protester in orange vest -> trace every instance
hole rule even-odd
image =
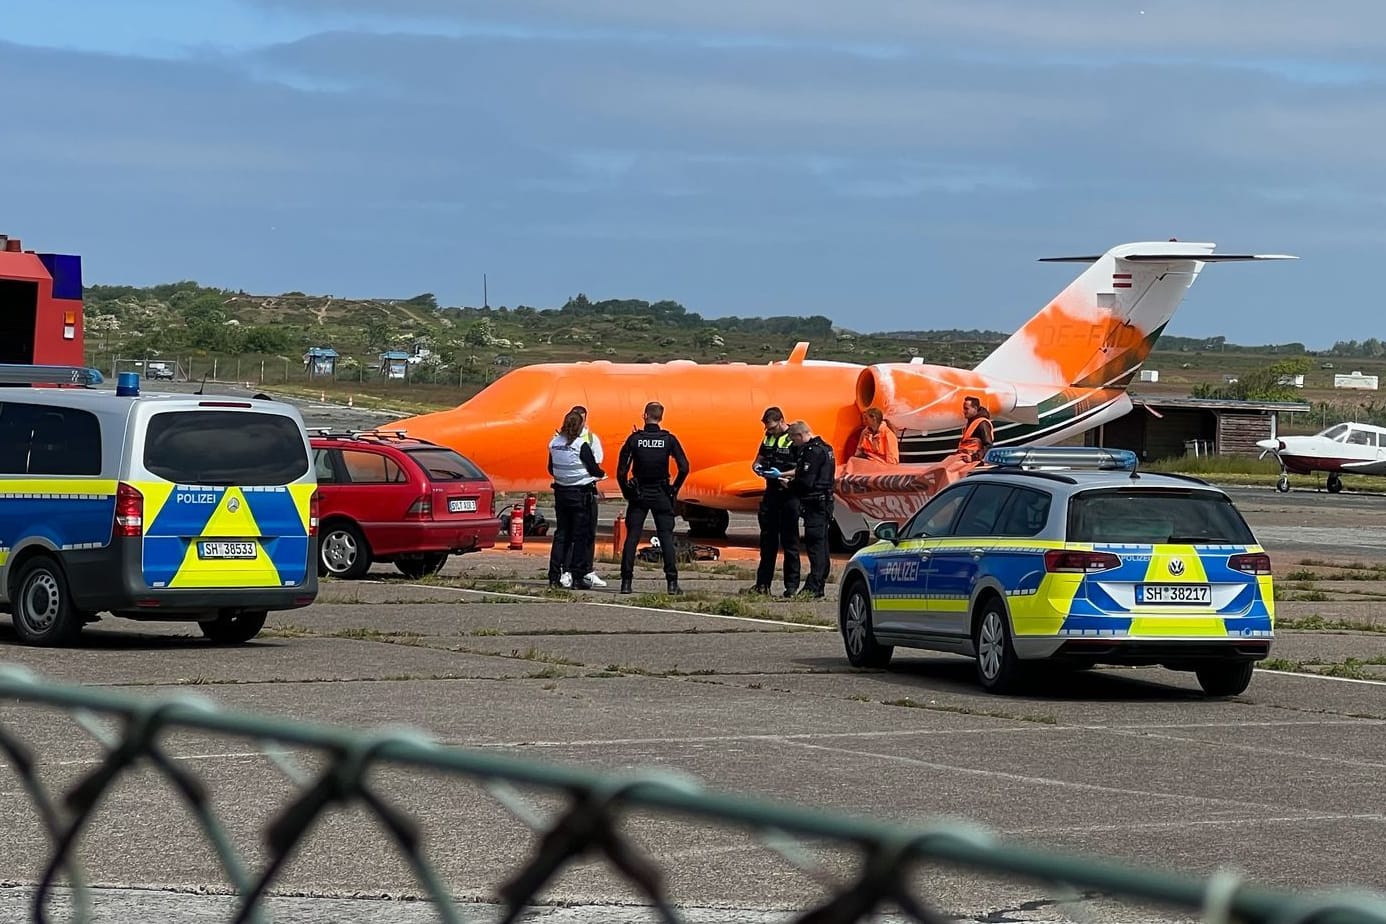
[[[883,413],[879,408],[871,407],[862,414],[864,427],[861,433],[857,449],[854,455],[859,458],[872,459],[891,464],[899,464],[898,439],[892,429],[884,423]]]
[[[995,440],[989,411],[981,405],[980,399],[973,396],[965,396],[963,403],[963,414],[967,422],[956,452],[969,461],[981,461]]]

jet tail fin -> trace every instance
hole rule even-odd
[[[1053,300],[977,366],[974,371],[1016,382],[1092,388],[1124,388],[1135,376],[1205,263],[1296,259],[1283,254],[1217,254],[1213,243],[1167,241],[1122,244],[1100,255],[1045,258],[1040,262],[1077,262],[1091,264]]]

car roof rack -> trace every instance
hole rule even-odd
[[[0,364],[0,384],[11,385],[53,385],[90,386],[102,384],[105,380],[99,370],[90,367],[59,365]]]
[[[306,428],[310,434],[314,434],[320,438],[335,439],[377,439],[386,441],[395,440],[418,440],[407,435],[407,431],[402,429],[385,430],[379,429],[362,429],[334,430],[329,427],[318,427],[314,428]]]

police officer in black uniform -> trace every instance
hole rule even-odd
[[[678,492],[690,471],[689,462],[677,437],[661,427],[664,408],[659,402],[649,402],[644,409],[644,428],[634,432],[627,438],[619,453],[616,477],[628,505],[625,516],[627,531],[620,568],[621,580],[620,593],[631,594],[635,556],[647,513],[652,513],[662,554],[668,593],[679,594],[674,527],[674,505]],[[670,484],[669,462],[672,457],[677,467],[677,475]]]
[[[760,556],[756,582],[750,592],[769,595],[776,568],[776,558],[782,548],[784,556],[784,596],[789,597],[798,591],[800,580],[799,529],[799,502],[779,477],[795,470],[797,451],[790,438],[788,425],[780,408],[772,406],[766,409],[762,417],[765,432],[753,464],[753,471],[765,478],[766,485],[758,511],[758,522],[760,533]]]
[[[829,570],[828,543],[828,527],[833,515],[833,495],[836,473],[835,455],[831,446],[814,433],[805,421],[797,421],[789,426],[789,437],[798,450],[798,460],[793,476],[787,481],[790,492],[798,498],[804,529],[804,539],[810,570],[801,593],[816,598],[824,597]]]

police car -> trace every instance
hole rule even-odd
[[[841,580],[840,625],[849,662],[856,666],[885,667],[896,646],[953,652],[977,658],[977,678],[988,691],[1013,689],[1028,662],[1049,660],[1080,668],[1097,664],[1152,665],[1194,672],[1208,696],[1236,696],[1248,687],[1255,661],[1267,658],[1272,643],[1274,607],[1270,560],[1225,492],[1188,476],[1138,472],[1135,453],[1094,447],[993,448],[975,471],[939,492],[903,526],[888,522],[877,525],[875,542],[852,557]]]
[[[261,631],[269,611],[307,606],[316,598],[317,485],[303,422],[293,407],[272,401],[193,395],[140,395],[138,373],[123,373],[116,391],[77,387],[14,387],[0,389],[0,609],[8,609],[17,635],[25,644],[67,644],[103,612],[140,620],[198,621],[204,636],[221,643],[245,642]],[[100,372],[73,367],[0,365],[0,385],[91,385],[101,383]]]

